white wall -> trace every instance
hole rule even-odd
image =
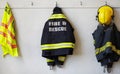
[[[3,59],[0,55],[0,74],[103,74],[103,69],[99,63],[97,61],[94,52],[93,40],[92,35],[93,31],[95,30],[98,23],[95,19],[95,15],[96,17],[98,7],[105,4],[105,1],[109,4],[115,8],[115,22],[120,30],[120,4],[120,0],[62,0],[58,0],[58,5],[63,8],[63,12],[65,13],[69,20],[72,24],[75,29],[76,45],[75,49],[74,50],[74,54],[68,57],[63,68],[57,68],[57,66],[55,70],[52,71],[50,70],[46,63],[46,60],[42,57],[41,56],[40,42],[42,31],[44,24],[52,13],[52,9],[55,5],[55,0],[0,0],[0,20],[1,20],[3,13],[3,9],[7,1],[13,9],[12,9],[14,16],[16,20],[17,38],[17,39],[19,46],[19,51],[21,55],[20,57],[16,58],[14,58],[10,56],[9,55],[4,58]],[[114,64],[112,73],[110,74],[120,74],[120,61],[118,61],[118,62]],[[2,51],[0,49],[0,54],[1,56],[2,55]],[[82,5],[80,5],[80,1],[82,1]],[[33,6],[32,7],[31,2],[33,2]]]

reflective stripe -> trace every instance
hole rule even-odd
[[[118,54],[119,56],[120,54],[120,50],[116,49],[116,48],[113,44],[112,49],[112,50]]]
[[[52,16],[48,19],[58,19],[62,18],[66,19],[65,15],[63,14],[55,14],[51,15]]]
[[[2,37],[7,37],[7,34],[3,32],[0,31],[0,35],[4,36]]]
[[[11,48],[17,48],[17,45],[12,43],[9,43],[11,42],[7,40],[7,42]]]
[[[64,62],[66,57],[67,56],[59,56],[58,59],[59,61]],[[51,59],[47,59],[47,62],[53,62],[55,61]]]
[[[47,62],[53,62],[55,61],[51,59],[47,59]]]
[[[50,44],[45,44],[40,46],[42,46],[42,50],[49,50],[53,49],[66,48],[74,48],[74,43],[68,42],[64,42],[62,43]]]
[[[10,37],[11,39],[15,39],[15,33],[9,30],[4,28],[5,27],[0,26],[0,30],[1,34],[3,31],[7,36],[5,37]]]
[[[105,45],[99,48],[97,48],[95,54],[96,52],[96,55],[101,53],[102,52],[106,50],[106,48],[111,47],[111,51],[112,50],[118,54],[119,56],[120,54],[120,50],[119,49],[115,49],[117,48],[113,45],[112,44],[111,42],[107,42]]]
[[[9,20],[8,23],[8,28],[9,26],[13,20],[14,19],[13,15],[11,15]]]
[[[16,41],[15,40],[12,40],[12,43],[10,42],[11,40],[7,38],[7,34],[3,32],[0,32],[0,35],[2,35],[3,40],[5,38],[7,38],[7,40],[6,43],[8,43],[11,46],[11,48],[16,48],[18,46],[16,45]],[[3,37],[5,37],[3,38]],[[10,40],[10,41],[9,40]]]
[[[12,32],[8,30],[8,33],[13,40],[15,39],[15,34],[14,36]]]
[[[3,23],[1,23],[1,26],[6,27],[4,28],[8,29],[8,25]]]
[[[12,39],[15,39],[14,32],[10,32],[13,31],[13,30],[10,25],[12,25],[13,19],[15,18],[11,15],[10,18],[7,24],[5,24],[3,22],[1,23],[1,29],[4,29],[2,27],[3,26],[5,29],[4,31],[6,31],[10,35],[10,37],[12,37]],[[9,27],[10,27],[10,30],[9,30]],[[12,30],[10,31],[10,30]]]
[[[17,48],[17,46],[15,40],[12,41],[12,44],[9,40],[9,39],[5,42],[10,45],[11,48]],[[1,38],[5,39],[6,37],[7,39],[7,37],[6,33],[2,32],[0,32],[0,36],[1,35],[3,36]],[[3,38],[3,37],[4,37],[5,38]],[[15,44],[14,45],[14,43],[15,43]]]
[[[66,57],[67,56],[59,56],[58,59],[59,61],[64,62]]]

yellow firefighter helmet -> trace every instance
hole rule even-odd
[[[98,21],[101,23],[99,24],[108,25],[111,23],[114,13],[113,8],[107,5],[103,5],[105,6],[101,6],[98,10],[98,16],[97,14],[98,17]]]

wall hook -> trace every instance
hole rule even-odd
[[[33,4],[35,3],[31,2],[31,6],[35,5]]]
[[[56,2],[56,7],[58,7],[57,0]]]
[[[105,1],[105,5],[107,5],[107,1]]]
[[[83,4],[81,0],[80,3],[81,7]]]

